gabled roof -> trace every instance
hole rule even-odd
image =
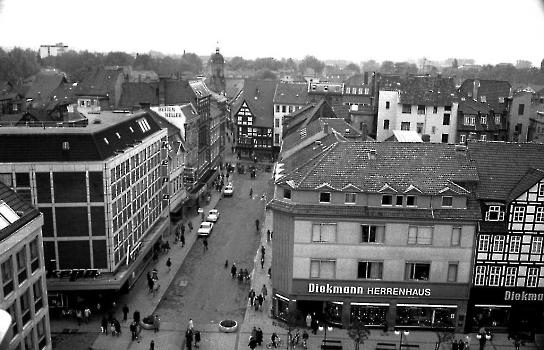
[[[308,94],[307,83],[278,83],[276,87],[274,98],[274,104],[295,105],[307,105],[307,100]]]
[[[276,88],[277,81],[269,80],[255,80],[245,79],[242,95],[235,102],[232,109],[233,115],[236,115],[244,103],[246,104],[251,111],[254,117],[253,126],[269,127],[273,127],[273,115],[274,111],[273,106],[274,93]]]
[[[508,81],[496,80],[470,79],[465,79],[458,90],[463,94],[474,98],[473,94],[475,83],[477,86],[477,98],[480,102],[480,96],[486,96],[486,102],[495,112],[500,113],[505,109],[507,103],[500,103],[499,98],[507,98],[512,97],[512,92],[510,83]]]
[[[298,131],[312,122],[320,118],[336,118],[336,114],[324,98],[315,104],[311,104],[285,116],[284,115],[283,130],[284,137],[286,137],[290,134]]]
[[[65,82],[60,85],[52,92],[50,101],[47,106],[47,110],[50,111],[60,104],[69,104],[76,103],[77,101],[76,93],[80,90],[79,84],[75,82]]]
[[[0,230],[0,241],[3,241],[11,235],[15,233],[21,228],[33,220],[41,215],[41,213],[29,203],[24,200],[8,186],[0,181],[0,203],[5,203],[18,217],[18,218],[5,227]]]
[[[461,114],[478,114],[478,112],[483,115],[489,115],[491,110],[490,111],[489,105],[481,102],[479,102],[470,97],[464,96],[460,93],[460,99],[459,103],[458,110]]]
[[[421,137],[416,131],[412,130],[413,131],[405,130],[391,130],[393,131],[393,135],[394,141],[401,142],[423,142],[422,138]]]
[[[291,180],[298,189],[313,190],[325,181],[333,188],[340,191],[350,183],[363,191],[376,193],[386,184],[401,192],[411,187],[417,187],[423,194],[437,195],[446,187],[453,187],[453,183],[462,183],[468,181],[478,181],[478,175],[476,169],[471,163],[464,152],[457,151],[454,145],[429,143],[359,142],[339,142],[332,145],[283,177],[276,183],[281,184]],[[458,186],[455,190],[468,195],[467,190]]]
[[[190,86],[192,89],[197,98],[203,98],[211,95],[211,92],[202,80],[191,80],[193,81],[189,81]]]
[[[102,112],[98,114],[84,114],[90,122],[85,126],[65,128],[61,127],[0,127],[0,163],[33,162],[37,163],[50,162],[104,161],[115,155],[118,151],[122,151],[138,143],[142,140],[160,131],[160,127],[147,110],[131,114],[122,114],[110,112]],[[63,149],[63,143],[68,142],[69,150]],[[140,126],[141,122],[146,123],[149,127],[145,129]]]
[[[26,99],[46,99],[50,97],[53,92],[62,84],[66,83],[66,79],[64,75],[60,74],[42,73],[38,73],[35,79],[31,85],[25,96]]]
[[[400,103],[414,105],[451,106],[453,102],[457,100],[455,83],[453,78],[448,78],[425,76],[409,76],[409,77],[402,79],[397,86],[397,90],[400,91]]]
[[[243,88],[245,79],[241,78],[225,78],[226,88],[225,94],[228,99],[232,99],[236,97],[236,96]]]
[[[527,191],[536,184],[540,182],[544,177],[544,171],[534,168],[530,168],[527,172],[521,179],[508,196],[507,201],[508,203],[516,199],[521,195]]]
[[[355,129],[349,124],[342,119],[336,118],[320,118],[303,127],[297,132],[292,133],[285,137],[282,142],[282,152],[291,148],[299,144],[304,140],[309,139],[320,132],[324,132],[325,125],[328,125],[330,134],[334,130],[341,135],[344,135],[345,131],[349,130],[350,137],[361,137],[360,132]]]
[[[119,107],[124,108],[131,108],[135,107],[139,108],[141,103],[149,104],[153,106],[159,105],[160,89],[164,88],[164,104],[169,105],[173,105],[187,103],[193,103],[196,107],[196,95],[189,82],[185,80],[166,79],[161,82],[149,82],[123,83],[121,95],[119,103]]]
[[[477,169],[479,176],[481,180],[478,186],[477,194],[479,199],[506,201],[514,189],[527,174],[531,168],[542,168],[544,163],[544,144],[528,143],[515,143],[474,141],[470,140],[468,143],[468,155]]]
[[[76,95],[85,96],[114,96],[115,92],[115,86],[119,79],[123,79],[123,68],[118,68],[114,69],[101,66],[102,67],[88,67],[86,72],[80,84],[80,90]]]

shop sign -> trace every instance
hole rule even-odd
[[[528,293],[524,291],[520,292],[509,291],[505,291],[504,300],[507,301],[543,301],[544,299],[544,293]]]
[[[431,295],[431,288],[387,287],[373,287],[351,286],[342,286],[328,284],[322,285],[315,283],[308,283],[308,292],[316,294],[347,294],[352,295],[389,296],[430,297]]]

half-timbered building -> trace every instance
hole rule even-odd
[[[509,331],[543,331],[542,318],[544,310],[544,259],[543,252],[544,230],[544,170],[539,169],[544,163],[544,145],[495,142],[469,142],[469,154],[477,168],[480,180],[477,191],[482,213],[482,219],[477,237],[471,294],[468,311],[468,319],[466,331],[474,331],[483,326],[491,332]]]

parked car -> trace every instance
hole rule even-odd
[[[198,235],[201,236],[208,236],[210,235],[214,224],[211,222],[205,221],[203,222],[202,222],[198,230]]]
[[[211,209],[208,214],[206,221],[216,223],[218,219],[220,214],[217,209]]]
[[[224,196],[232,196],[233,194],[233,186],[232,184],[228,184],[224,189],[223,192]]]

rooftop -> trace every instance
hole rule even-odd
[[[39,211],[30,204],[25,201],[16,193],[4,183],[0,182],[0,241],[2,241],[17,231],[29,222],[41,215]]]

